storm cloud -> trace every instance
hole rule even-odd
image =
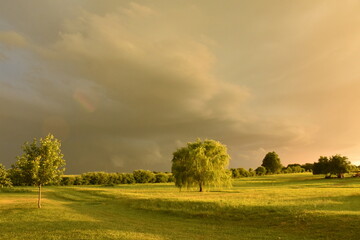
[[[199,1],[195,3],[179,1],[59,1],[37,1],[30,3],[19,1],[1,1],[0,18],[0,124],[1,139],[0,144],[1,162],[8,166],[15,161],[23,142],[52,133],[61,140],[67,164],[67,173],[79,173],[87,171],[131,171],[135,169],[170,171],[172,153],[177,148],[199,137],[216,139],[227,145],[232,158],[231,167],[257,167],[268,150],[278,152],[284,164],[298,162],[315,162],[319,156],[340,153],[357,162],[360,152],[357,148],[360,130],[357,123],[360,117],[359,107],[360,71],[356,64],[360,54],[360,31],[353,28],[360,20],[357,13],[360,7],[355,1],[345,1],[340,4],[335,1],[304,2],[262,1],[229,1],[225,4],[215,1]]]

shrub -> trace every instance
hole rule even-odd
[[[157,173],[155,176],[155,182],[158,183],[164,183],[168,182],[169,176],[168,174],[162,173]]]
[[[148,183],[155,182],[155,174],[152,172],[148,170],[136,170],[133,172],[133,176],[137,184],[138,183]]]
[[[267,169],[265,167],[261,166],[259,167],[255,170],[255,171],[257,175],[261,176],[266,174],[267,173]]]
[[[62,176],[61,178],[60,185],[65,186],[74,185],[75,177],[71,176]]]

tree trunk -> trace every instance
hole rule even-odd
[[[41,184],[39,184],[38,189],[39,189],[38,196],[38,208],[41,208]]]
[[[203,189],[201,181],[199,184],[200,189],[199,192],[203,192]]]

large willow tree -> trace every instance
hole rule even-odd
[[[179,148],[176,152],[173,153],[172,166],[172,171],[175,181],[175,185],[181,189],[182,187],[190,188],[195,186],[199,186],[199,191],[202,192],[204,187],[213,186],[218,187],[231,185],[231,177],[230,173],[227,169],[230,158],[226,146],[215,140],[209,140],[201,141],[199,138],[197,141],[188,143],[186,147]]]

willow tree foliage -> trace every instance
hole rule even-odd
[[[188,143],[186,147],[179,148],[176,152],[173,153],[172,166],[172,171],[175,181],[175,185],[181,189],[182,187],[190,188],[195,186],[199,186],[199,191],[202,192],[204,187],[213,186],[217,187],[224,186],[229,186],[231,183],[231,174],[227,169],[230,158],[226,146],[215,140],[209,140],[201,141],[199,138],[197,141]]]
[[[41,208],[41,187],[46,184],[59,180],[61,175],[64,171],[65,161],[61,152],[61,142],[52,135],[50,134],[44,138],[40,138],[40,140],[34,139],[32,143],[26,143],[22,146],[23,152],[24,152],[22,156],[17,157],[17,162],[12,166],[12,170],[17,173],[19,177],[23,184],[30,185],[35,185],[39,188],[38,201],[38,208]]]
[[[1,163],[0,166],[0,185],[1,189],[3,187],[8,187],[12,186],[12,183],[9,177],[8,173],[5,168]]]

